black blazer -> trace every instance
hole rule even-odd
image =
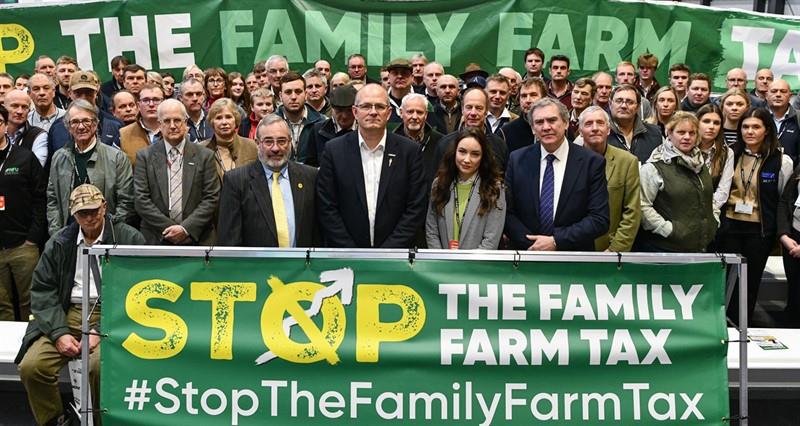
[[[320,222],[328,247],[370,248],[409,248],[413,246],[415,235],[424,224],[426,209],[426,190],[423,183],[423,164],[418,144],[404,137],[387,132],[377,200],[374,236],[374,245],[370,243],[370,235],[364,178],[357,132],[352,132],[327,142],[321,158],[317,184],[318,208]]]
[[[609,219],[608,194],[605,172],[605,158],[583,147],[570,144],[566,167],[554,220],[554,236],[558,250],[583,251],[594,251],[594,240],[609,231]],[[516,150],[511,155],[506,173],[507,211],[505,230],[515,249],[526,249],[533,243],[524,236],[540,234],[539,213],[539,188],[541,153],[540,142],[530,146]]]
[[[261,161],[255,161],[245,166],[231,170],[225,174],[222,187],[218,227],[218,244],[224,246],[277,247],[278,241],[271,197],[266,175]],[[315,207],[315,183],[317,172],[315,168],[290,161],[288,165],[288,171],[294,207],[295,239],[296,247],[313,247],[319,244]]]

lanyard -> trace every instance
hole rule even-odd
[[[459,212],[458,187],[457,189],[458,184],[456,184],[454,193],[455,215],[455,219],[459,229],[459,234],[462,232],[463,217],[466,213],[466,207],[463,214],[459,214]],[[474,192],[476,186],[477,178],[473,180],[467,201],[467,206]]]
[[[748,190],[751,185],[752,180],[754,173],[758,166],[760,161],[760,157],[755,156],[756,159],[752,167],[749,175],[746,182],[744,176],[744,172],[743,159],[740,163],[740,175],[743,185],[744,195],[743,193],[743,198],[747,198],[746,197]],[[749,154],[744,154],[747,155]]]

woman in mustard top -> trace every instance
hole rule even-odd
[[[503,188],[503,177],[484,133],[470,129],[465,129],[459,133],[455,143],[448,149],[444,156],[436,177],[433,182],[426,224],[426,238],[429,248],[436,249],[446,248],[453,249],[497,249],[505,222],[505,194]]]

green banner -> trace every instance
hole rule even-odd
[[[563,54],[571,58],[572,79],[602,70],[612,70],[620,60],[634,60],[648,50],[661,59],[657,74],[664,83],[670,63],[687,63],[693,70],[711,74],[716,90],[725,89],[725,72],[732,67],[743,67],[752,80],[759,68],[770,67],[778,78],[785,78],[794,89],[800,89],[800,35],[797,19],[688,6],[602,0],[446,0],[397,2],[389,1],[236,0],[174,1],[140,0],[29,6],[0,6],[0,72],[31,73],[36,58],[43,53],[55,57],[64,54],[76,57],[81,68],[97,70],[105,79],[109,76],[109,59],[123,53],[146,68],[179,72],[189,64],[198,63],[202,68],[216,66],[247,73],[254,62],[275,54],[286,55],[293,69],[306,70],[319,58],[330,60],[334,70],[345,70],[345,58],[356,51],[365,55],[372,76],[389,60],[421,52],[444,65],[450,73],[459,74],[468,62],[477,62],[491,72],[508,65],[523,71],[524,50],[536,45],[548,55]]]
[[[336,424],[534,424],[689,424],[722,425],[729,412],[725,338],[724,273],[718,262],[678,265],[530,262],[420,260],[316,259],[307,264],[304,259],[187,258],[110,257],[103,270],[103,332],[110,334],[102,343],[101,403],[107,424],[145,425],[164,424]]]

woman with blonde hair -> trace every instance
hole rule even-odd
[[[739,122],[744,114],[750,109],[750,99],[747,93],[738,88],[734,88],[727,91],[720,99],[720,107],[722,111],[723,123],[722,130],[723,136],[726,146],[733,147],[738,138],[738,128]]]
[[[711,176],[697,144],[699,123],[694,114],[680,111],[675,113],[666,126],[668,137],[664,143],[655,149],[640,171],[642,218],[641,224],[642,228],[637,237],[637,247],[639,251],[663,252],[703,252],[716,235],[717,223],[713,203],[713,188]]]
[[[221,181],[224,173],[235,168],[249,164],[257,159],[257,147],[254,140],[239,136],[237,131],[242,119],[238,106],[229,98],[221,98],[214,102],[208,110],[208,121],[214,133],[210,139],[201,142],[200,144],[212,150],[215,156],[218,175]]]
[[[653,114],[644,121],[647,123],[657,125],[661,130],[662,136],[667,136],[666,128],[666,124],[671,118],[675,112],[680,110],[680,101],[675,91],[669,86],[665,86],[660,88],[655,92],[653,106]]]

